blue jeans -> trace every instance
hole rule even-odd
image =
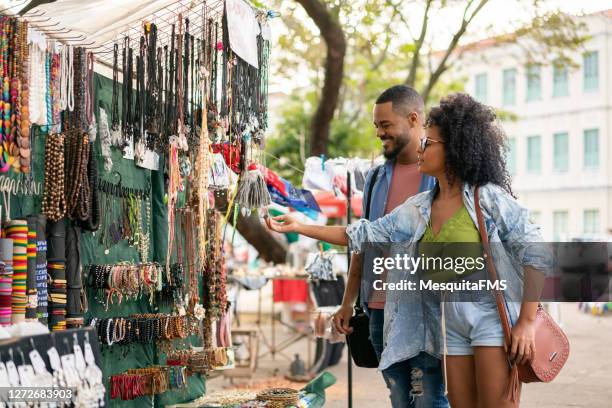
[[[393,408],[448,408],[449,404],[444,394],[443,374],[440,360],[422,351],[420,354],[407,360],[396,363],[381,372],[389,390]],[[384,309],[369,309],[370,317],[370,339],[379,358],[382,353],[384,344],[383,339]]]

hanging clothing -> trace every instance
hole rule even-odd
[[[354,158],[349,159],[345,158],[339,158],[329,159],[322,161],[321,157],[309,157],[306,161],[304,175],[302,181],[303,188],[314,190],[332,191],[339,195],[346,195],[347,191],[347,173],[351,173],[351,190],[354,194],[363,192],[367,173],[372,167],[382,163],[379,159],[373,161],[368,159]]]

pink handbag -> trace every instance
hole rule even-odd
[[[535,323],[536,327],[536,335],[535,339],[536,353],[532,360],[520,365],[512,364],[510,381],[507,391],[507,400],[517,401],[520,388],[520,382],[550,382],[556,377],[565,364],[569,356],[570,347],[569,342],[564,332],[540,304],[537,311]],[[477,218],[490,281],[494,282],[498,280],[496,269],[491,255],[489,242],[479,201],[479,189],[475,188],[475,205]],[[494,291],[496,303],[503,329],[506,344],[511,345],[511,328],[505,301],[501,291]]]

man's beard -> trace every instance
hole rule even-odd
[[[396,158],[399,154],[409,143],[409,138],[405,136],[401,135],[394,139],[394,147],[391,151],[387,152],[386,152],[383,147],[383,156],[388,160],[392,160]]]

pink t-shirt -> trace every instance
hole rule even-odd
[[[385,209],[385,214],[389,213],[404,202],[409,198],[418,193],[422,175],[419,173],[417,164],[402,164],[395,162],[394,169],[387,197]],[[368,304],[369,309],[384,309],[386,295],[385,291],[373,289]],[[386,270],[381,276],[381,281],[386,282]]]

